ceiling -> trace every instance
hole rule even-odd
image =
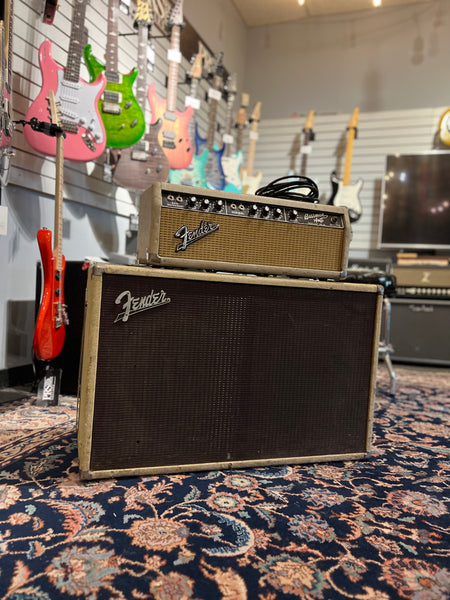
[[[313,17],[335,15],[350,12],[369,10],[381,10],[373,7],[372,0],[305,0],[304,6],[300,6],[297,0],[232,0],[247,27],[255,27],[280,23]],[[418,3],[430,2],[434,0],[382,0],[382,8]]]

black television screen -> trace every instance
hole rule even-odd
[[[378,246],[382,248],[439,250],[443,249],[450,250],[450,152],[432,152],[413,155],[390,155],[386,156],[385,178],[383,187]]]

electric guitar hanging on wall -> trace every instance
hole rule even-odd
[[[59,104],[62,127],[66,134],[66,141],[64,145],[64,158],[84,162],[96,159],[104,152],[106,141],[105,130],[98,109],[98,100],[107,83],[103,74],[99,73],[95,81],[89,84],[80,78],[80,71],[86,6],[88,2],[77,0],[74,4],[68,56],[65,69],[59,66],[52,57],[50,40],[41,44],[39,52],[39,61],[42,78],[42,84],[40,92],[27,111],[25,121],[35,118],[39,121],[49,121],[47,97],[51,89]],[[56,156],[57,140],[31,128],[25,128],[24,133],[25,138],[31,147],[44,155]]]
[[[149,130],[141,139],[133,145],[122,149],[112,172],[112,180],[117,185],[131,190],[142,191],[148,188],[152,183],[160,181],[167,181],[169,173],[169,162],[158,141],[158,136],[162,123],[161,118],[154,123],[149,125]],[[151,22],[149,4],[148,0],[137,0],[137,6],[134,23],[138,30],[138,68],[139,74],[137,80],[136,99],[143,109],[146,101],[147,50],[149,29]]]
[[[262,172],[260,171],[253,175],[253,171],[254,161],[256,142],[258,138],[258,128],[261,110],[261,104],[260,100],[255,106],[250,120],[251,124],[249,136],[250,138],[248,155],[246,168],[241,169],[241,174],[243,185],[243,192],[249,194],[254,194],[260,185],[262,177]]]
[[[219,190],[223,190],[226,182],[222,166],[222,158],[225,148],[224,144],[218,151],[214,145],[214,140],[216,128],[217,111],[218,105],[222,95],[221,90],[223,85],[222,70],[222,61],[223,53],[220,53],[216,63],[215,71],[213,77],[213,83],[208,92],[209,102],[208,125],[207,134],[207,138],[202,138],[199,133],[198,124],[196,124],[195,136],[196,152],[195,161],[204,160],[205,152],[207,157],[204,163],[204,170],[206,182],[206,186],[211,189]]]
[[[362,209],[359,197],[359,193],[363,185],[363,180],[359,179],[355,184],[351,184],[351,169],[354,141],[356,137],[359,118],[359,108],[355,108],[350,119],[348,126],[347,142],[344,168],[344,172],[342,180],[337,177],[334,170],[331,175],[332,193],[329,204],[342,207],[347,207],[349,216],[351,222],[355,222],[361,217]]]
[[[109,0],[108,7],[107,42],[104,65],[97,61],[93,54],[91,45],[87,45],[84,50],[84,58],[92,82],[104,71],[107,81],[106,88],[99,102],[99,110],[106,132],[106,146],[116,148],[128,147],[140,140],[145,131],[145,118],[142,110],[133,92],[133,85],[138,75],[138,69],[134,68],[128,75],[122,75],[118,70],[119,4],[120,0]]]
[[[180,41],[180,34],[183,23],[183,0],[176,0],[172,9],[169,19],[169,26],[171,31],[170,46],[168,53],[169,68],[167,94],[167,99],[160,99],[156,93],[156,87],[154,83],[149,86],[148,95],[153,121],[161,118],[163,122],[159,135],[159,141],[169,161],[170,169],[181,169],[187,167],[191,162],[194,153],[192,143],[189,134],[189,123],[193,114],[193,106],[188,106],[182,113],[176,110],[178,75],[178,69],[181,62]]]
[[[311,147],[310,142],[315,140],[315,134],[313,129],[314,123],[314,110],[310,110],[309,112],[302,131],[303,137],[302,144],[300,148],[301,161],[300,166],[300,176],[306,177],[307,167],[307,163],[309,155],[311,151]]]
[[[439,138],[445,145],[450,146],[450,109],[447,109],[442,115],[440,119],[439,126]]]
[[[64,297],[65,258],[62,253],[62,230],[63,188],[64,134],[58,108],[53,90],[50,89],[48,100],[52,123],[57,126],[56,141],[55,211],[54,222],[54,237],[53,250],[51,245],[52,237],[51,230],[44,228],[39,230],[37,236],[43,270],[44,282],[41,303],[35,327],[33,342],[34,354],[38,360],[50,360],[59,355],[63,347],[65,338],[65,329],[68,322]]]
[[[208,158],[208,152],[206,151],[200,157],[194,156],[189,166],[183,169],[171,169],[169,179],[169,182],[182,185],[189,185],[197,187],[206,187],[205,169],[205,165]],[[191,106],[195,110],[200,109],[200,101],[198,97],[198,90],[199,82],[202,76],[203,53],[198,53],[193,57],[189,77],[191,82],[189,95],[185,98],[186,106]],[[195,140],[195,119],[191,118],[189,125],[189,136],[191,140]]]
[[[0,161],[0,185],[7,185],[10,163],[10,159],[14,154],[11,148],[13,130],[11,98],[12,94],[12,52],[13,30],[13,0],[6,0],[3,4],[3,13],[1,14],[0,29],[1,44],[0,47],[1,56],[0,75],[1,75],[0,86],[1,101],[0,108],[1,112],[0,127],[0,146],[1,150]]]
[[[227,130],[223,137],[224,146],[225,146],[222,158],[222,167],[224,172],[226,183],[224,190],[232,192],[242,192],[242,181],[240,175],[240,170],[243,159],[243,154],[241,150],[232,155],[232,147],[234,143],[234,138],[232,134],[233,124],[233,108],[236,95],[236,85],[237,87],[236,74],[229,76],[226,84],[227,98]]]

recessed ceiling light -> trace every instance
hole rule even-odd
[[[305,4],[305,0],[298,0],[298,4],[301,6],[303,6]]]
[[[373,0],[373,6],[376,7],[380,7],[382,3],[382,0]]]

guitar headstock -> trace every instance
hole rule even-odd
[[[251,120],[252,122],[259,121],[261,112],[261,107],[262,103],[263,102],[259,101],[256,103],[251,116]]]
[[[203,56],[204,55],[200,52],[193,56],[191,61],[192,65],[189,71],[189,77],[192,79],[200,79],[202,76]]]
[[[137,4],[134,19],[134,27],[140,26],[145,26],[150,27],[152,23],[152,19],[151,14],[149,0],[137,0]]]
[[[238,111],[236,122],[237,125],[243,127],[245,126],[247,121],[246,110],[243,106]]]
[[[172,8],[169,18],[169,28],[172,28],[174,26],[183,26],[183,0],[176,0]]]
[[[241,96],[241,107],[245,109],[248,108],[249,104],[249,94],[247,93],[242,93]]]
[[[307,118],[304,125],[304,129],[305,131],[310,130],[312,130],[314,125],[314,116],[315,112],[314,110],[310,110],[308,114]]]
[[[359,120],[359,107],[356,107],[353,111],[350,120],[348,124],[348,128],[357,128]]]
[[[59,108],[59,104],[56,99],[53,89],[50,89],[48,95],[48,102],[49,104],[48,109],[50,113],[51,123],[59,128],[61,128],[61,116]]]

